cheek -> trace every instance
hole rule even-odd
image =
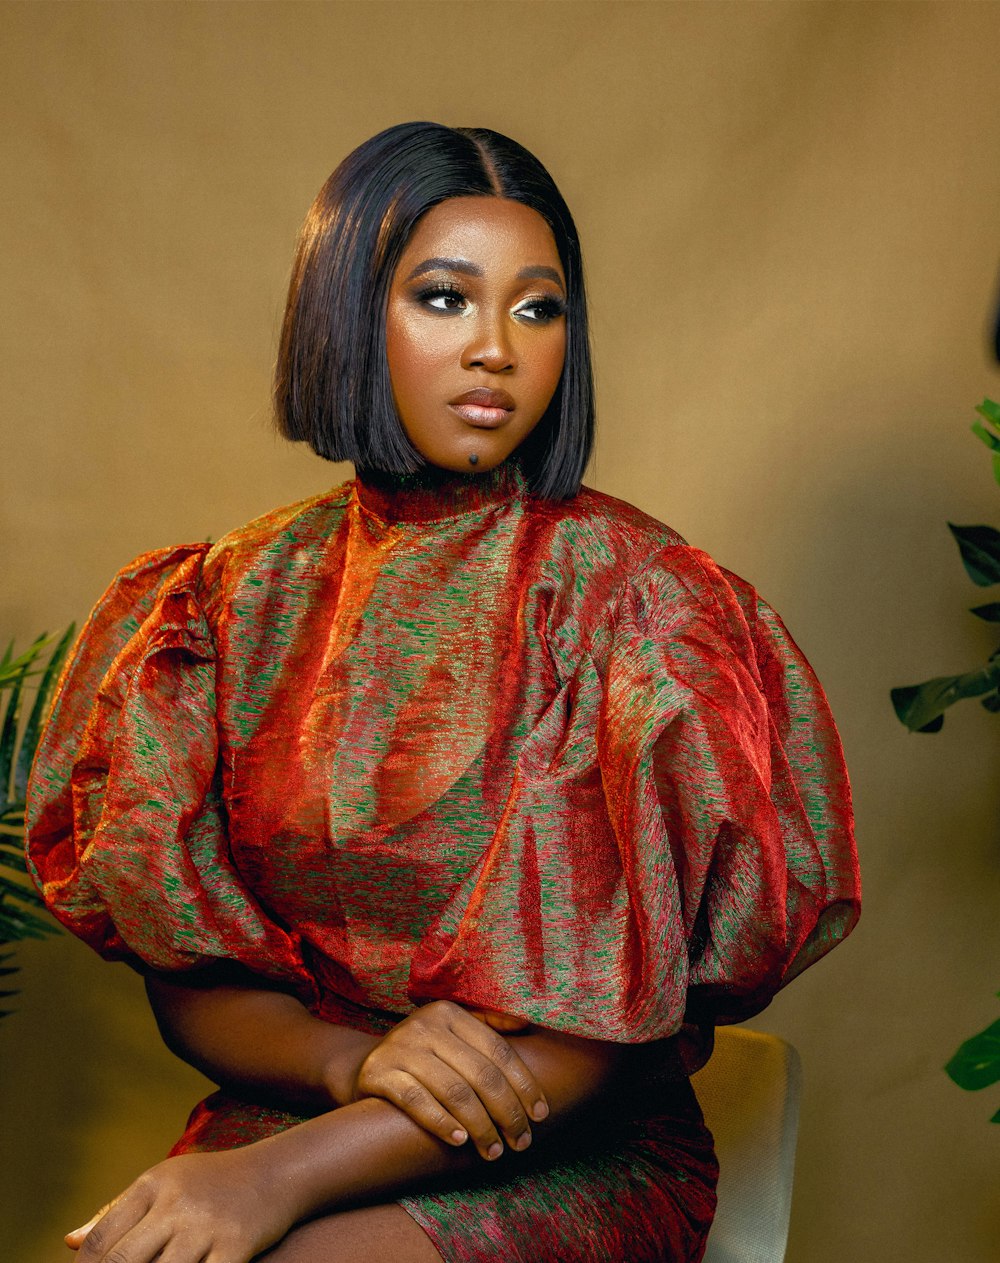
[[[387,355],[391,373],[395,367],[400,373],[409,375],[432,368],[453,353],[453,344],[457,338],[452,330],[450,339],[446,330],[435,328],[433,323],[424,318],[404,314],[391,316],[387,321]]]

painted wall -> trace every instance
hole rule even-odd
[[[782,1033],[801,1049],[806,1075],[789,1263],[988,1263],[998,1242],[996,1094],[964,1095],[940,1071],[960,1039],[997,1017],[1000,875],[998,721],[967,702],[935,737],[910,736],[893,719],[888,688],[973,665],[995,646],[987,628],[963,611],[981,597],[966,580],[944,521],[1000,523],[1000,494],[968,425],[982,396],[1000,397],[1000,374],[988,354],[989,315],[996,304],[1000,130],[996,78],[1000,7],[966,3],[168,3],[7,3],[0,11],[0,62],[5,106],[0,245],[4,300],[1,634],[19,641],[83,618],[115,569],[146,548],[211,536],[351,475],[271,435],[268,380],[296,231],[313,194],[344,153],[385,125],[414,118],[492,127],[521,139],[549,165],[574,211],[584,242],[593,307],[602,433],[588,482],[642,506],[754,583],[779,611],[819,672],[840,722],[855,786],[867,908],[855,936],[778,998],[754,1025]],[[23,949],[19,1012],[0,1026],[4,1254],[20,1263],[59,1258],[58,1237],[164,1153],[204,1083],[161,1049],[137,979],[65,937]]]

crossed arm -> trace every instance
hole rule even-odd
[[[590,1040],[532,1027],[504,1015],[470,1011],[444,1000],[423,1006],[379,1038],[319,1020],[290,995],[262,988],[249,975],[206,986],[183,985],[164,977],[150,977],[146,988],[168,1047],[221,1085],[316,1116],[264,1140],[221,1153],[185,1155],[165,1161],[143,1174],[104,1213],[66,1237],[81,1263],[99,1263],[110,1258],[147,1263],[162,1250],[178,1263],[223,1260],[245,1262],[280,1239],[299,1220],[356,1204],[384,1201],[442,1178],[456,1178],[503,1153],[540,1142],[597,1096],[648,1048]],[[517,1162],[516,1151],[502,1160]]]

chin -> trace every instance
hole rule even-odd
[[[471,453],[467,451],[458,452],[425,457],[430,463],[455,472],[478,473],[484,473],[494,468],[505,460],[510,453],[506,451],[501,453],[482,451]],[[470,454],[474,454],[479,458],[475,464],[470,463],[469,458]]]

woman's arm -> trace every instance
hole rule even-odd
[[[80,1263],[101,1263],[112,1256],[129,1258],[129,1263],[149,1263],[160,1251],[169,1252],[172,1263],[198,1263],[208,1254],[244,1263],[282,1237],[300,1219],[356,1204],[381,1201],[426,1187],[428,1181],[460,1176],[479,1163],[471,1146],[456,1148],[440,1141],[389,1102],[374,1097],[346,1105],[256,1143],[222,1153],[188,1155],[159,1163],[130,1186],[100,1219],[67,1236],[67,1243],[80,1250]],[[554,1123],[565,1122],[606,1087],[637,1050],[538,1030],[510,1038],[528,1067],[544,1087]],[[501,1161],[515,1164],[520,1156],[509,1152]]]
[[[452,1144],[463,1144],[470,1135],[484,1159],[502,1149],[501,1132],[513,1147],[531,1142],[529,1117],[539,1120],[549,1112],[542,1090],[508,1040],[498,1033],[526,1029],[528,1024],[496,1014],[477,1017],[459,1006],[437,1001],[419,1009],[382,1036],[371,1036],[315,1018],[292,996],[266,988],[251,975],[224,967],[181,982],[169,976],[148,977],[147,988],[164,1040],[171,1049],[219,1083],[237,1092],[308,1112],[319,1112],[369,1096],[385,1097],[437,1137]]]
[[[196,1068],[221,1087],[266,1100],[281,1107],[310,1113],[329,1110],[352,1100],[350,1076],[379,1038],[316,1018],[295,996],[264,986],[259,978],[240,968],[226,965],[184,976],[147,973],[146,991],[164,1042],[174,1054]]]

